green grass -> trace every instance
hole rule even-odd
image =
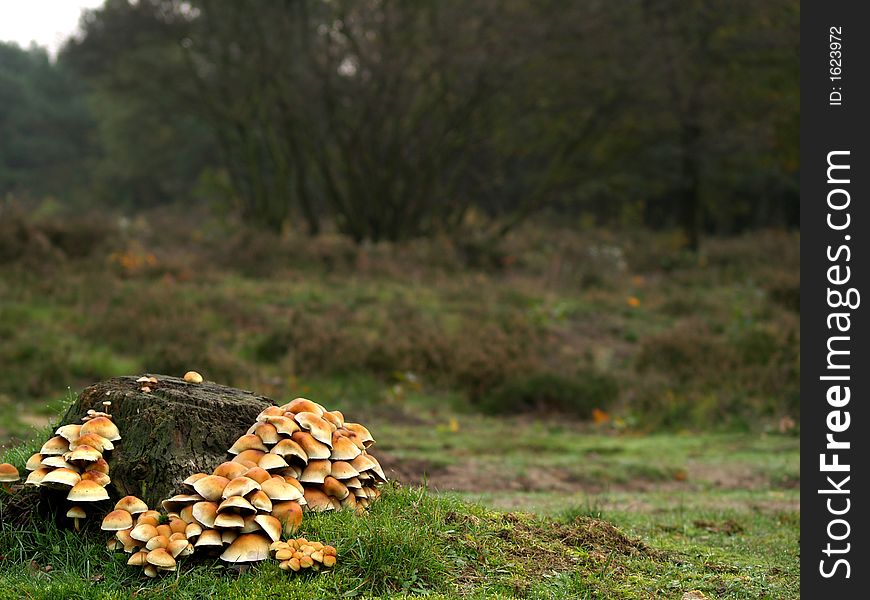
[[[0,598],[131,598],[205,598],[415,597],[630,598],[678,597],[684,592],[697,588],[717,598],[798,598],[796,518],[784,514],[776,516],[684,511],[674,522],[663,516],[613,515],[630,537],[605,523],[574,512],[556,521],[518,513],[500,513],[447,496],[432,495],[419,488],[389,488],[364,518],[346,512],[305,517],[301,535],[336,545],[340,558],[336,569],[318,574],[286,575],[272,560],[241,572],[220,567],[220,562],[184,560],[178,572],[150,581],[125,564],[126,555],[106,551],[105,536],[94,530],[80,536],[43,522],[13,528],[4,524],[0,533]]]

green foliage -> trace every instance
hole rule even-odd
[[[497,414],[523,413],[527,412],[560,413],[583,419],[591,418],[593,409],[606,410],[616,400],[619,390],[618,382],[611,376],[593,372],[586,372],[567,377],[549,373],[542,373],[525,376],[514,376],[487,394],[477,403],[480,409]]]

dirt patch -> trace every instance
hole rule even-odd
[[[744,529],[739,523],[729,518],[728,520],[717,522],[702,520],[693,521],[693,525],[697,528],[713,533],[725,534],[729,536],[745,532]]]

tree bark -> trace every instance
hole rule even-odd
[[[114,501],[126,495],[135,495],[142,499],[152,508],[158,508],[161,500],[181,491],[181,482],[195,472],[210,472],[219,464],[228,459],[227,449],[254,423],[259,412],[273,403],[269,398],[245,391],[208,382],[193,384],[175,377],[156,375],[158,384],[137,383],[134,376],[113,378],[93,385],[83,390],[76,401],[66,412],[62,424],[79,423],[89,409],[104,410],[103,401],[111,401],[108,411],[119,429],[122,439],[116,442],[114,450],[105,454],[110,470],[111,482],[107,488]],[[152,389],[149,393],[140,390],[146,385]]]

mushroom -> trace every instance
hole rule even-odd
[[[197,493],[207,500],[212,502],[217,501],[222,497],[222,493],[224,489],[229,483],[229,479],[221,476],[211,475],[202,478],[196,481],[193,486]]]
[[[328,446],[332,446],[332,429],[328,421],[314,413],[310,412],[300,412],[295,415],[295,420],[304,430],[308,430],[313,437],[318,441]]]
[[[260,438],[264,444],[273,445],[280,441],[279,433],[274,424],[267,422],[255,422],[248,431],[247,434],[254,435]]]
[[[292,485],[287,483],[283,478],[272,478],[260,485],[262,490],[272,501],[279,501],[296,500],[302,496],[298,489]]]
[[[329,460],[311,460],[299,478],[299,481],[303,483],[323,483],[326,477],[331,474],[331,464]]]
[[[74,502],[92,502],[104,500],[108,500],[109,496],[108,492],[96,482],[88,480],[82,480],[73,486],[67,496],[68,500]]]
[[[11,492],[9,484],[20,480],[20,473],[16,467],[8,463],[2,463],[0,466],[0,482],[2,482],[4,488],[7,493]]]
[[[254,518],[255,522],[260,526],[273,542],[280,540],[283,527],[280,521],[273,516],[267,515],[256,515]]]
[[[285,468],[289,466],[285,459],[277,454],[273,454],[269,453],[262,456],[258,462],[258,466],[268,471],[274,471]]]
[[[194,518],[205,528],[210,528],[214,527],[218,506],[215,502],[203,501],[193,505],[192,513]]]
[[[186,382],[190,383],[199,384],[203,382],[203,378],[202,375],[195,371],[189,371],[184,374],[183,378]]]
[[[51,438],[43,444],[40,450],[40,454],[45,455],[62,455],[69,451],[69,441],[63,437],[58,435]]]
[[[335,508],[330,499],[324,492],[318,489],[306,487],[304,496],[309,510],[313,512],[323,512],[331,510]]]
[[[220,557],[223,561],[236,563],[243,562],[255,562],[265,560],[269,555],[269,539],[262,534],[256,533],[241,534],[233,541]]]
[[[281,456],[286,460],[290,457],[298,457],[303,463],[307,463],[309,458],[302,446],[292,439],[283,439],[274,446],[269,453]]]
[[[245,434],[238,439],[228,451],[231,454],[235,454],[237,455],[246,450],[254,449],[266,452],[269,450],[265,445],[260,437],[254,434]]]
[[[316,403],[304,398],[297,398],[289,403],[281,407],[284,411],[292,413],[309,412],[313,413],[317,416],[321,416],[324,412],[319,404]]]
[[[229,510],[233,510],[239,513],[256,513],[257,509],[247,500],[241,496],[230,496],[221,503],[218,508],[218,512],[219,514]]]
[[[95,433],[89,433],[80,436],[70,443],[69,448],[73,450],[82,445],[86,445],[95,449],[101,453],[105,451],[110,451],[114,449],[113,443],[107,439]]]
[[[160,547],[150,551],[146,557],[146,561],[150,564],[161,569],[170,569],[176,567],[176,561],[164,547]]]
[[[133,527],[133,522],[131,514],[125,510],[117,509],[105,515],[100,528],[105,531],[117,531],[129,529]]]
[[[32,486],[39,487],[45,476],[49,474],[52,470],[49,468],[44,467],[40,467],[29,474],[25,482],[25,486]]]
[[[121,439],[120,433],[116,425],[107,416],[99,416],[90,420],[83,425],[80,431],[80,436],[90,433],[94,433],[113,442]]]
[[[35,453],[30,457],[26,463],[25,468],[28,471],[33,471],[39,469],[42,465],[43,456],[39,453]]]
[[[98,450],[88,445],[83,445],[76,446],[76,449],[65,453],[63,456],[66,461],[70,462],[74,461],[89,462],[94,462],[102,458],[102,453]]]
[[[74,522],[74,527],[75,531],[80,531],[80,520],[85,519],[87,515],[83,508],[77,506],[73,506],[67,511],[66,515],[68,518],[72,518]]]
[[[362,425],[357,423],[349,423],[345,422],[344,428],[356,434],[362,441],[366,448],[370,447],[375,441],[368,429]]]
[[[89,470],[81,475],[82,480],[89,480],[93,481],[102,487],[106,487],[111,481],[110,477],[107,475],[98,471],[93,470]]]
[[[206,529],[201,532],[195,546],[196,549],[202,547],[207,548],[221,548],[223,545],[220,532],[213,529]]]
[[[59,427],[55,432],[55,434],[61,436],[69,442],[73,442],[75,440],[80,436],[81,424],[69,424]]]
[[[51,489],[62,490],[66,490],[71,488],[80,482],[81,478],[80,474],[73,470],[68,468],[58,468],[50,472],[43,477],[39,485]]]
[[[123,510],[134,516],[148,511],[148,508],[144,501],[132,495],[127,495],[116,503],[115,508],[117,510]]]
[[[292,434],[291,439],[299,445],[310,459],[330,459],[331,451],[330,447],[314,438],[310,433],[301,431]]]
[[[257,481],[245,476],[238,476],[230,481],[225,487],[222,492],[221,497],[226,499],[232,496],[245,496],[253,491],[262,489]]]
[[[292,418],[282,414],[283,415],[272,416],[272,415],[265,417],[265,422],[273,426],[278,434],[290,435],[301,430],[299,424]]]

